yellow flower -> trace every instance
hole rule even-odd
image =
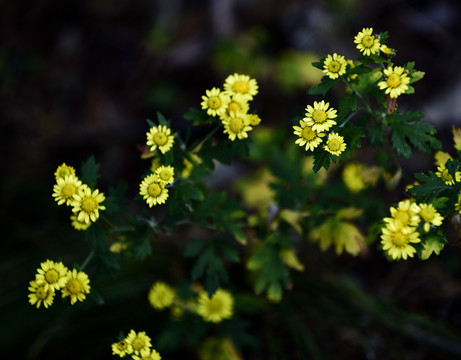
[[[239,94],[243,96],[249,100],[252,100],[254,95],[258,94],[258,87],[257,83],[255,79],[251,79],[248,75],[241,75],[236,73],[233,75],[229,75],[226,79],[224,85],[225,90],[232,95]]]
[[[346,144],[343,137],[334,132],[333,132],[329,134],[328,139],[325,146],[324,147],[325,150],[332,154],[337,156],[341,154],[346,148]]]
[[[455,210],[459,212],[461,215],[461,194],[458,194],[458,200],[455,204]]]
[[[151,305],[156,309],[163,309],[168,307],[172,305],[175,297],[175,292],[173,288],[166,284],[158,281],[159,282],[154,283],[150,290],[148,295],[148,299]]]
[[[82,231],[86,230],[90,227],[91,223],[92,222],[87,223],[83,221],[79,221],[76,215],[72,215],[70,216],[71,224],[75,230],[79,230],[77,231]]]
[[[333,56],[329,55],[326,58],[324,62],[324,67],[323,71],[329,78],[334,79],[335,79],[342,75],[346,73],[346,67],[347,63],[344,57],[344,56],[334,53]]]
[[[222,122],[224,126],[224,133],[228,134],[230,140],[234,141],[236,138],[240,139],[247,138],[248,136],[247,132],[252,130],[252,128],[249,124],[248,114],[241,112],[234,112],[226,117]]]
[[[63,178],[63,179],[67,176],[74,176],[76,175],[75,170],[74,168],[63,163],[59,166],[54,174],[57,181],[59,178]]]
[[[38,284],[37,281],[31,281],[28,289],[31,293],[28,295],[30,305],[36,305],[37,309],[43,304],[45,308],[47,308],[52,305],[54,298],[55,293],[54,289],[50,287],[47,289],[45,289],[45,284]]]
[[[99,211],[107,209],[101,204],[105,199],[104,193],[100,193],[98,189],[92,191],[88,186],[84,184],[79,189],[78,193],[73,195],[74,199],[71,205],[73,206],[72,212],[77,215],[77,220],[80,222],[90,223],[90,220],[96,222],[99,217]]]
[[[395,260],[402,258],[405,260],[409,257],[413,257],[414,253],[416,253],[416,249],[411,244],[420,242],[419,234],[414,227],[406,226],[402,226],[400,222],[389,222],[382,230],[381,239],[382,239],[381,243],[383,246],[383,250],[387,251],[390,256]]]
[[[156,157],[152,159],[150,169],[152,173],[156,173],[155,172],[161,165],[159,159]]]
[[[442,224],[443,218],[431,204],[424,204],[424,203],[419,205],[421,209],[419,213],[419,215],[424,222],[423,228],[427,233],[430,229],[430,225],[439,226]]]
[[[377,53],[380,49],[380,42],[377,37],[373,35],[373,28],[363,28],[361,32],[360,32],[355,36],[354,41],[357,45],[356,47],[366,56]]]
[[[239,112],[248,113],[249,109],[248,99],[243,96],[239,94],[234,94],[231,98],[230,102],[227,104],[226,111],[222,114],[220,116],[221,121],[225,120],[229,115]]]
[[[336,125],[336,121],[332,120],[337,117],[336,110],[332,108],[328,109],[330,103],[325,103],[323,99],[321,102],[314,101],[314,105],[313,107],[309,105],[306,108],[306,117],[303,119],[306,123],[306,125],[312,126],[312,129],[318,132],[328,131],[333,125]]]
[[[140,185],[140,194],[150,207],[154,205],[161,204],[165,203],[168,197],[168,189],[164,188],[164,184],[160,183],[155,173],[150,175],[146,176]]]
[[[448,160],[452,160],[452,157],[447,153],[439,150],[439,151],[436,152],[434,156],[436,166],[445,166],[445,165]]]
[[[62,297],[64,298],[68,296],[70,297],[71,303],[73,306],[77,301],[82,301],[86,299],[86,294],[90,294],[90,282],[88,277],[86,273],[73,269],[72,271],[68,271],[66,286],[62,289]]]
[[[322,141],[322,137],[326,135],[322,132],[318,132],[312,129],[312,126],[307,125],[306,120],[300,120],[300,126],[293,126],[295,136],[296,135],[300,137],[294,142],[300,146],[305,146],[305,151],[309,150],[313,151]]]
[[[350,81],[356,79],[358,76],[358,74],[350,74],[352,75],[348,75],[347,80]],[[350,69],[356,68],[355,67],[355,65],[353,61],[351,60],[346,60],[348,66],[349,64]]]
[[[151,340],[149,336],[148,337],[144,331],[142,331],[137,333],[133,330],[131,330],[126,339],[127,343],[131,345],[135,354],[138,355],[144,350],[144,351],[148,350],[149,352],[151,345]]]
[[[396,50],[388,47],[388,46],[384,44],[380,46],[380,51],[385,55],[391,57],[396,55]]]
[[[118,355],[123,358],[124,357],[133,353],[133,349],[131,345],[126,340],[122,340],[120,341],[112,344],[112,354],[114,355]]]
[[[461,129],[454,126],[452,126],[452,132],[453,136],[454,146],[457,151],[460,151],[461,149]]]
[[[169,151],[172,147],[174,142],[174,135],[171,135],[171,130],[165,125],[161,125],[157,126],[153,126],[147,133],[147,140],[146,145],[149,146],[151,151],[155,151],[158,148],[162,154],[164,154]]]
[[[449,172],[447,168],[443,165],[439,166],[437,168],[438,171],[435,174],[444,181],[446,185],[454,185],[455,183],[455,181],[452,176]]]
[[[202,101],[201,105],[202,109],[207,110],[207,114],[213,116],[220,115],[224,113],[230,101],[230,98],[228,94],[224,92],[217,88],[214,87],[210,90],[206,90],[206,96],[202,96]]]
[[[144,349],[140,351],[140,356],[134,355],[132,355],[133,360],[161,360],[161,356],[160,355],[156,350],[152,349]]]
[[[54,290],[58,290],[64,287],[67,281],[67,274],[68,270],[66,266],[64,266],[62,262],[55,262],[50,260],[46,260],[46,261],[40,264],[40,268],[36,270],[37,272],[35,280],[38,285],[43,285],[46,292],[50,289]]]
[[[419,224],[420,220],[419,214],[420,208],[414,201],[408,199],[399,202],[397,208],[391,207],[390,210],[392,218],[383,218],[386,223],[397,221],[403,226],[416,226]]]
[[[381,90],[385,90],[385,93],[390,95],[390,98],[396,98],[407,90],[410,79],[406,73],[404,72],[404,68],[399,66],[394,67],[390,66],[384,70],[385,79],[379,82],[378,86]]]
[[[252,126],[256,126],[260,124],[261,120],[261,118],[256,114],[249,114],[248,116],[249,124]]]
[[[361,173],[363,169],[363,165],[358,163],[349,163],[343,168],[342,178],[348,189],[353,193],[357,193],[361,191],[367,187],[363,180]]]
[[[155,174],[157,176],[157,180],[164,185],[171,184],[174,182],[174,168],[171,166],[163,166],[163,165],[156,169]]]
[[[57,178],[57,184],[54,185],[53,190],[54,191],[52,195],[58,203],[58,205],[65,204],[69,206],[73,200],[73,195],[77,193],[82,183],[78,178],[72,175],[67,175],[63,178],[61,177]]]
[[[228,292],[219,288],[210,299],[207,292],[203,291],[199,293],[197,303],[197,307],[196,312],[206,321],[211,322],[218,323],[225,319],[228,319],[232,317],[233,309],[233,299],[232,295]]]

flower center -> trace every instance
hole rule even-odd
[[[161,192],[161,189],[159,185],[155,183],[151,184],[150,184],[148,188],[148,194],[153,197],[157,197]]]
[[[243,81],[236,81],[233,85],[234,90],[239,93],[244,93],[248,92],[249,88],[249,86],[247,82]]]
[[[338,151],[340,148],[341,142],[339,140],[335,139],[331,139],[330,141],[329,139],[328,145],[329,149],[333,151]]]
[[[307,127],[303,129],[302,134],[303,139],[309,141],[313,140],[316,136],[316,132],[311,129]]]
[[[365,35],[362,40],[362,45],[363,43],[364,47],[369,48],[373,45],[374,41],[374,36],[369,35]]]
[[[232,118],[229,122],[229,126],[230,130],[234,133],[236,133],[240,132],[243,127],[243,121],[239,118]]]
[[[327,116],[325,111],[321,110],[314,110],[312,117],[315,123],[322,123],[326,120]]]
[[[64,196],[64,197],[69,199],[72,198],[73,194],[75,194],[76,188],[73,184],[66,184],[62,189],[62,193]]]
[[[132,345],[133,349],[138,351],[143,348],[145,347],[145,343],[143,339],[137,338],[133,341]]]
[[[229,115],[230,113],[239,111],[241,108],[240,104],[234,101],[232,101],[228,106],[228,111]]]
[[[57,271],[53,269],[52,269],[48,271],[47,271],[45,275],[45,280],[49,283],[51,284],[56,283],[59,277],[59,275]]]
[[[98,204],[94,198],[87,198],[83,201],[82,208],[86,213],[91,213],[97,209],[98,208]]]
[[[340,67],[340,66],[339,62],[335,61],[332,61],[328,66],[328,70],[333,73],[335,73],[339,71]]]
[[[160,146],[164,145],[167,141],[167,137],[164,133],[160,132],[158,132],[154,135],[153,139],[154,143],[159,146]]]
[[[37,298],[42,300],[46,299],[47,295],[47,292],[45,292],[43,287],[41,287],[36,290],[35,294]]]
[[[400,76],[394,73],[392,73],[386,80],[388,85],[393,88],[398,86],[399,84],[400,86]]]
[[[434,215],[430,208],[424,208],[420,211],[419,215],[426,221],[429,222],[433,219]]]
[[[166,181],[170,179],[171,175],[170,171],[166,169],[163,169],[160,173],[160,178],[164,181]]]
[[[403,225],[404,225],[408,224],[409,220],[409,216],[406,212],[402,212],[400,211],[396,214],[395,219],[399,220]]]
[[[66,287],[69,293],[73,294],[77,294],[81,293],[83,289],[83,285],[80,280],[76,279],[69,279],[67,282]]]
[[[405,235],[401,232],[400,231],[393,234],[395,235],[392,238],[392,243],[397,247],[404,247],[407,243],[407,239]]]
[[[208,304],[208,309],[209,313],[214,314],[223,312],[222,311],[223,305],[221,300],[220,302],[220,299],[211,299]]]
[[[213,96],[208,99],[208,107],[212,109],[216,109],[220,107],[221,106],[221,102],[218,96]]]

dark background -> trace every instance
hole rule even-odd
[[[51,196],[56,166],[64,162],[77,168],[92,153],[102,165],[100,187],[115,186],[119,179],[128,181],[130,196],[135,194],[146,163],[141,160],[136,145],[145,143],[146,118],[154,118],[158,110],[168,117],[177,131],[183,131],[188,124],[180,117],[191,107],[198,107],[205,89],[221,85],[226,76],[235,72],[247,73],[258,80],[260,92],[255,103],[264,125],[290,127],[290,117],[301,113],[311,98],[305,93],[318,76],[310,72],[300,77],[291,68],[293,59],[336,52],[354,59],[358,54],[352,39],[364,27],[373,27],[376,32],[390,31],[389,45],[398,50],[394,63],[402,65],[411,60],[427,75],[416,86],[416,95],[402,97],[400,106],[420,109],[437,128],[447,149],[450,145],[450,125],[461,125],[461,15],[459,1],[393,1],[338,0],[322,1],[195,0],[143,1],[113,0],[73,1],[59,0],[25,1],[1,0],[0,5],[0,106],[2,155],[0,159],[1,178],[0,213],[4,228],[0,252],[0,358],[35,359],[55,358],[82,359],[110,358],[110,346],[122,328],[128,330],[133,322],[140,328],[157,320],[145,301],[146,290],[155,274],[168,271],[168,265],[159,261],[143,263],[141,268],[129,263],[118,279],[99,282],[109,295],[103,308],[89,302],[72,307],[57,303],[47,310],[34,308],[27,303],[27,287],[40,263],[46,259],[62,259],[65,263],[82,262],[88,252],[81,244],[81,235],[70,228],[67,217],[55,204]],[[360,259],[351,271],[370,273],[374,282],[381,278],[383,289],[374,284],[369,290],[379,298],[401,297],[395,301],[401,308],[426,314],[449,329],[459,329],[461,314],[459,310],[461,291],[459,249],[452,244],[440,258],[426,262],[413,261],[403,264],[389,264],[378,255],[364,262]],[[424,336],[399,343],[389,329],[376,328],[382,339],[389,339],[390,348],[382,345],[384,356],[371,357],[348,335],[343,338],[324,338],[325,358],[440,359],[461,358],[460,345],[443,338]],[[193,357],[194,351],[181,349],[165,354],[164,359]],[[263,350],[243,350],[248,359],[266,358]],[[342,258],[338,263],[347,267],[354,260]],[[303,355],[287,353],[285,358],[303,359]],[[167,247],[158,251],[170,254],[178,250]],[[422,168],[433,160],[421,159]]]

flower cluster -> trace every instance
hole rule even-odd
[[[235,73],[234,75],[229,75],[224,82],[224,90],[214,87],[210,90],[206,90],[206,95],[202,96],[201,108],[207,111],[208,116],[219,117],[224,127],[224,133],[227,134],[230,140],[248,138],[248,132],[260,123],[261,119],[258,115],[248,113],[250,107],[249,103],[258,92],[258,86],[256,80],[249,77],[250,76]]]
[[[150,207],[156,205],[165,203],[169,195],[167,186],[174,183],[174,168],[169,165],[161,165],[160,161],[156,156],[152,161],[151,172],[141,181],[139,193]],[[158,149],[163,155],[172,149],[174,142],[174,135],[171,134],[171,130],[166,124],[161,124],[157,126],[152,126],[147,134],[147,144],[150,148],[151,152],[155,152]],[[155,157],[155,153],[151,154]]]
[[[336,110],[332,108],[329,108],[329,103],[325,103],[322,99],[321,103],[314,101],[313,106],[309,105],[306,108],[306,113],[304,118],[299,123],[300,126],[293,126],[294,134],[300,137],[294,142],[300,146],[305,146],[306,151],[312,151],[322,143],[325,136],[325,132],[329,131],[333,126],[337,124],[334,119],[337,117]],[[323,148],[324,150],[336,156],[341,154],[346,148],[346,144],[343,137],[331,130]]]
[[[59,205],[65,204],[67,206],[71,206],[73,215],[70,217],[72,225],[76,230],[85,230],[90,226],[92,222],[96,222],[99,217],[99,210],[105,210],[105,206],[100,204],[105,200],[104,194],[97,189],[93,190],[79,179],[76,175],[74,168],[63,163],[57,169],[55,173],[56,183],[53,188],[53,196]]]
[[[156,350],[152,348],[151,341],[150,337],[143,331],[138,332],[131,330],[128,335],[124,338],[117,342],[112,344],[112,355],[118,355],[122,358],[128,355],[135,360],[161,360],[161,356]]]
[[[421,243],[420,235],[429,232],[432,226],[441,226],[443,219],[432,204],[421,203],[417,204],[412,198],[399,202],[397,207],[390,207],[391,217],[387,217],[382,220],[387,224],[382,230],[381,243],[383,247],[394,260],[402,258],[406,260],[408,256],[412,258],[416,250],[412,244]]]
[[[35,305],[38,309],[42,304],[46,308],[52,305],[56,291],[61,290],[63,298],[69,297],[72,305],[79,301],[83,301],[90,292],[89,278],[86,273],[75,269],[71,270],[66,267],[62,262],[55,262],[47,259],[45,262],[41,263],[34,280],[30,282],[29,291],[29,301],[31,305]]]

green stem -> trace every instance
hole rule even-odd
[[[86,266],[87,266],[94,256],[95,254],[95,250],[93,249],[86,258],[83,263],[80,267],[80,270],[83,271]]]
[[[220,122],[219,125],[213,129],[210,133],[208,133],[206,137],[195,146],[194,147],[191,151],[192,152],[193,152],[209,139],[209,138],[213,136],[216,132],[222,125]]]
[[[341,77],[342,81],[351,89],[362,102],[368,112],[371,114],[373,113],[372,109],[367,99],[365,98],[342,76]]]

